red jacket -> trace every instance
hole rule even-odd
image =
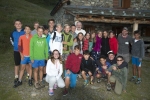
[[[83,45],[83,51],[90,49],[89,48],[89,40],[87,39],[85,39]]]
[[[72,54],[68,56],[66,62],[65,67],[66,71],[68,68],[71,72],[75,73],[79,72],[80,68],[81,61],[82,59],[82,55],[81,54],[77,55],[76,56],[73,52]]]
[[[116,38],[114,37],[109,39],[110,50],[111,50],[115,53],[113,54],[117,54],[118,50],[118,42]]]

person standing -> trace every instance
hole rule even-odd
[[[34,22],[34,30],[31,31],[32,36],[36,34],[37,34],[37,29],[39,26],[39,22]]]

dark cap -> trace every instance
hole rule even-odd
[[[126,27],[124,27],[123,30],[127,30],[128,32],[128,28]]]

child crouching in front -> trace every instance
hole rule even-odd
[[[54,50],[52,54],[52,55],[51,59],[48,60],[46,68],[46,74],[47,72],[46,80],[49,84],[49,94],[50,96],[54,95],[53,88],[54,90],[53,86],[54,88],[57,82],[58,87],[62,88],[66,85],[65,84],[61,76],[63,72],[62,63],[61,57],[59,51],[58,50]]]

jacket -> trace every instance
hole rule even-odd
[[[107,58],[108,54],[107,56],[108,51],[110,51],[109,42],[109,38],[104,38],[103,36],[101,46],[101,55],[105,55]]]
[[[69,34],[68,32],[68,34],[64,32],[62,33],[63,35],[63,42],[67,42],[67,44],[63,44],[63,47],[67,48],[65,49],[67,50],[63,50],[64,55],[65,54],[69,54],[70,53],[70,49],[73,45],[73,37],[70,32]]]
[[[110,50],[112,50],[115,55],[117,54],[118,50],[118,42],[116,38],[117,37],[112,37],[114,38],[110,38],[109,41]]]
[[[19,33],[16,29],[11,33],[10,40],[10,41],[14,48],[14,51],[18,51],[18,44],[20,36],[24,35],[25,33],[23,28]]]
[[[61,76],[63,72],[62,64],[59,62],[59,60],[56,62],[57,64],[52,63],[51,59],[49,59],[46,66],[46,71],[47,75],[51,76],[55,76],[57,80],[58,79],[61,77]]]
[[[30,51],[29,47],[30,49],[30,41],[32,37],[32,35],[30,33],[27,39],[26,35],[27,34],[20,36],[18,46],[19,52],[20,52],[25,56],[29,56],[30,55],[29,51]]]
[[[65,66],[65,69],[68,70],[68,68],[71,72],[76,73],[78,73],[79,69],[80,71],[80,66],[82,58],[82,55],[81,54],[77,55],[76,56],[73,52],[72,54],[70,54],[67,58]]]
[[[116,64],[117,63],[117,59],[115,58],[112,60],[111,61],[108,57],[106,60],[109,64],[110,62],[110,65]]]
[[[96,37],[96,42],[93,49],[94,51],[99,52],[101,51],[101,46],[102,38],[98,37],[98,34]]]
[[[83,51],[88,50],[89,46],[89,40],[87,39],[86,38],[83,42]]]
[[[137,57],[142,59],[144,57],[145,53],[144,43],[143,40],[138,40],[136,43],[135,40],[134,38],[132,46],[131,54],[133,57]]]
[[[33,60],[41,60],[48,59],[48,45],[45,37],[39,37],[38,34],[36,34],[31,38],[30,45],[30,59]]]

